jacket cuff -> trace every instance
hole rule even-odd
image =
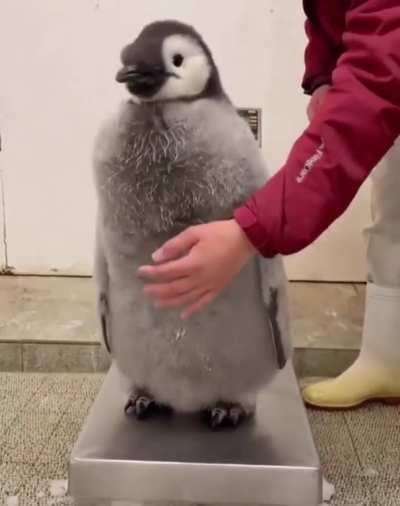
[[[323,85],[327,85],[326,84],[330,85],[332,84],[332,80],[330,75],[321,75],[321,76],[303,81],[302,86],[304,93],[308,95],[312,95],[316,89]]]
[[[278,253],[271,250],[270,249],[267,244],[268,240],[266,232],[253,213],[246,205],[236,209],[233,214],[236,221],[242,229],[250,242],[259,252],[262,256],[270,258],[274,257]]]

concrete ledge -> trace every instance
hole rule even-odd
[[[295,348],[294,353],[294,366],[297,376],[301,378],[308,377],[333,377],[337,376],[346,370],[354,361],[358,357],[359,350],[335,349],[299,348]]]
[[[0,371],[17,372],[105,372],[109,366],[109,358],[100,343],[94,305],[95,293],[91,278],[0,276]],[[298,376],[335,376],[347,368],[357,355],[360,346],[363,314],[364,285],[296,282],[290,285],[293,337],[295,349],[294,364]]]
[[[72,372],[76,373],[89,372],[105,372],[108,370],[110,363],[107,353],[99,343],[87,344],[74,344],[58,342],[49,343],[9,342],[0,342],[0,372],[44,372],[48,373],[61,372]]]
[[[111,364],[106,351],[99,343],[85,344],[76,344],[57,342],[50,343],[6,342],[0,342],[0,372],[41,372],[52,373],[56,372],[93,373],[106,372]],[[294,365],[296,373],[299,377],[311,376],[315,377],[328,376],[332,377],[341,373],[354,361],[358,354],[358,350],[348,350],[308,348],[296,348],[294,354]]]

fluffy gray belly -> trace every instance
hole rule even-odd
[[[114,238],[112,242],[114,246],[108,257],[110,280],[109,292],[111,348],[115,363],[127,380],[128,388],[137,387],[147,389],[157,400],[182,411],[196,410],[220,400],[238,401],[250,394],[254,394],[271,379],[276,371],[276,363],[268,320],[261,296],[260,278],[256,259],[249,263],[218,299],[202,312],[184,321],[180,319],[178,311],[154,309],[149,299],[143,295],[143,282],[137,278],[137,269],[140,265],[150,263],[151,254],[163,240],[137,239],[130,241]]]

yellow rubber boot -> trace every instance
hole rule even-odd
[[[367,290],[366,306],[362,346],[359,356],[353,365],[341,375],[334,379],[323,381],[307,387],[303,391],[303,397],[306,403],[312,406],[329,409],[343,409],[355,407],[369,401],[377,400],[392,404],[400,404],[400,289],[384,287],[368,284]]]

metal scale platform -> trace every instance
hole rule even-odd
[[[71,456],[69,483],[70,492],[78,505],[125,506],[154,502],[161,503],[181,502],[195,504],[236,504],[280,506],[316,506],[322,503],[322,477],[320,465],[292,366],[289,362],[268,388],[259,397],[256,415],[253,420],[234,430],[211,432],[196,416],[177,416],[156,418],[139,422],[123,413],[125,399],[119,387],[118,371],[112,367],[91,410]]]

